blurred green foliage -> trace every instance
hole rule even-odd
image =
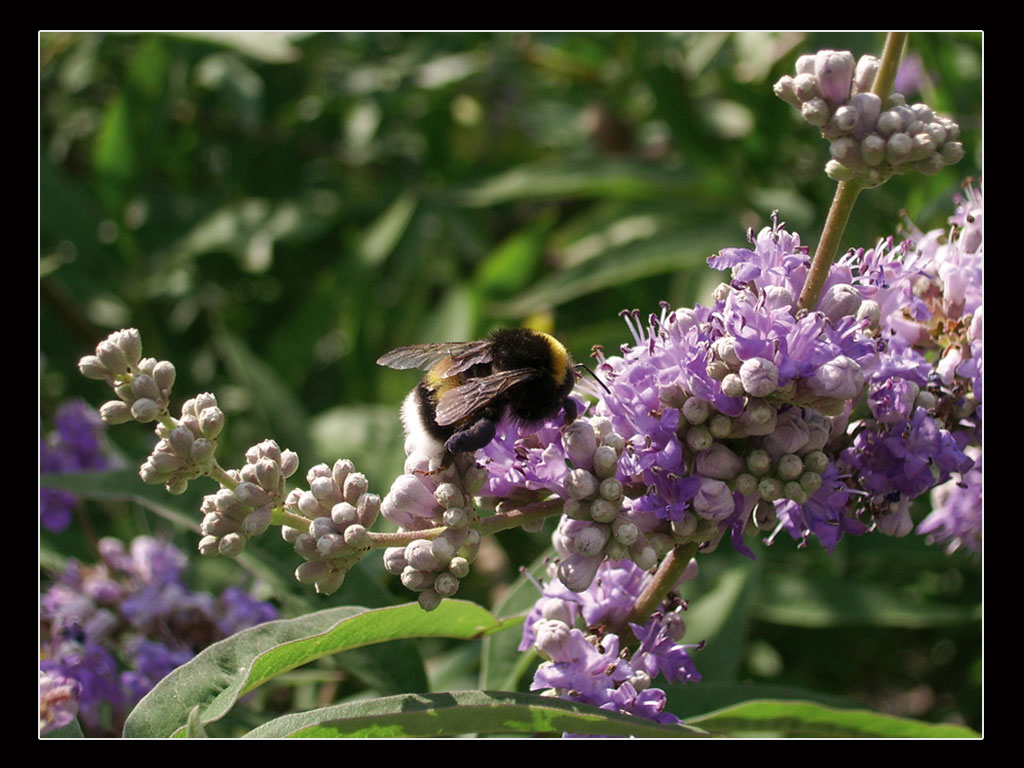
[[[224,466],[240,464],[246,447],[268,436],[300,453],[303,471],[315,463],[350,456],[382,494],[402,463],[397,405],[416,377],[376,367],[375,358],[399,344],[480,337],[494,326],[528,322],[554,331],[584,361],[595,343],[613,349],[630,340],[618,311],[702,302],[719,279],[704,260],[723,247],[745,245],[746,229],[766,226],[773,209],[813,247],[835,187],[822,173],[828,147],[770,88],[802,53],[828,48],[880,54],[884,36],[878,33],[711,32],[645,33],[254,33],[154,34],[44,33],[40,35],[40,289],[41,413],[44,425],[59,400],[81,395],[97,406],[108,397],[102,385],[79,377],[74,363],[111,330],[133,325],[141,330],[146,354],[176,363],[176,403],[195,392],[214,391],[229,417],[221,448]],[[934,177],[902,176],[862,195],[842,247],[867,246],[897,230],[903,210],[923,229],[943,225],[963,178],[981,176],[981,33],[911,34],[910,47],[926,74],[919,94],[908,94],[959,120],[968,157]],[[493,553],[493,584],[502,584],[543,547],[543,536],[504,535]],[[130,424],[109,435],[134,465],[151,450],[151,431]],[[766,654],[757,669],[802,662]],[[953,601],[974,599],[962,575]],[[979,714],[957,702],[951,707],[973,724]],[[948,695],[974,697],[976,678]],[[488,598],[485,566],[483,580],[475,597]]]

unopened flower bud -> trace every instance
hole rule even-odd
[[[250,537],[259,535],[265,532],[271,523],[273,510],[272,506],[268,504],[256,509],[246,517],[242,525],[242,532]]]
[[[109,425],[116,425],[125,423],[133,419],[132,412],[130,407],[122,401],[118,400],[113,400],[105,403],[99,408],[100,417],[103,422]]]
[[[731,479],[737,476],[743,467],[742,459],[722,443],[715,442],[709,449],[699,452],[695,461],[695,468],[698,473],[707,477],[723,480]]]
[[[697,397],[691,397],[684,402],[681,411],[684,418],[692,425],[702,424],[709,418],[711,406],[709,402]]]
[[[391,547],[384,550],[383,560],[385,568],[389,573],[396,575],[400,575],[408,564],[405,558],[405,547]]]
[[[417,595],[417,601],[422,609],[429,612],[435,610],[440,604],[442,600],[442,596],[433,589],[426,589]]]
[[[147,423],[153,421],[159,417],[161,409],[159,405],[154,401],[148,398],[144,398],[135,401],[131,406],[131,412],[134,419],[142,423]]]
[[[590,506],[590,518],[596,522],[601,523],[611,523],[617,516],[620,508],[619,504],[611,502],[603,498],[594,501]]]
[[[434,571],[439,570],[442,564],[439,559],[432,554],[431,547],[432,541],[424,539],[418,539],[411,542],[406,546],[405,555],[407,561],[411,567],[421,571]]]
[[[451,483],[440,483],[434,491],[434,498],[442,508],[462,508],[465,504],[465,499],[460,489]]]
[[[565,481],[565,490],[570,499],[586,499],[596,494],[598,490],[599,485],[596,477],[585,469],[578,468],[571,470]]]
[[[78,366],[80,373],[87,378],[95,380],[105,380],[111,373],[96,355],[85,355],[79,361]]]
[[[573,546],[576,552],[584,556],[591,556],[599,554],[603,549],[610,536],[610,532],[606,525],[591,525],[577,532],[573,540]]]
[[[226,535],[220,540],[218,548],[221,555],[228,557],[237,557],[245,550],[245,538],[237,533],[231,533]]]
[[[566,588],[573,592],[580,593],[589,588],[603,559],[603,555],[591,556],[584,556],[574,552],[560,563],[557,570],[559,579]]]
[[[346,573],[345,569],[328,569],[315,583],[315,590],[317,594],[329,595],[332,594],[342,586]]]
[[[452,575],[459,579],[465,578],[468,574],[470,569],[470,563],[465,557],[457,556],[451,559],[448,569]]]
[[[219,554],[218,545],[219,540],[216,536],[206,535],[200,541],[198,545],[198,550],[202,556],[213,556]]]
[[[596,432],[591,424],[586,419],[578,419],[564,430],[562,440],[568,457],[575,467],[590,467],[598,444]]]
[[[773,392],[778,388],[779,380],[779,371],[777,367],[772,361],[759,357],[754,357],[745,361],[740,368],[739,374],[744,391],[754,397],[765,397]]]
[[[851,52],[843,51],[821,50],[815,56],[815,66],[814,73],[818,81],[818,92],[831,104],[836,105],[844,103],[849,99],[856,62]]]
[[[436,593],[443,597],[451,597],[457,593],[459,586],[459,579],[450,573],[442,573],[437,576],[433,586]]]
[[[96,356],[104,367],[110,372],[116,375],[122,375],[129,372],[129,366],[123,352],[118,345],[108,338],[97,345],[96,350]]]
[[[800,476],[804,469],[803,462],[800,457],[794,454],[785,454],[779,458],[776,470],[777,476],[783,480],[792,480]]]
[[[358,550],[362,550],[369,549],[371,544],[369,534],[366,528],[359,524],[355,523],[347,527],[344,531],[344,539],[346,544],[353,549]]]

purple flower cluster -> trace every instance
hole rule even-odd
[[[55,429],[40,441],[40,474],[72,473],[103,469],[109,466],[109,461],[102,448],[103,424],[97,412],[80,399],[64,403],[59,407],[55,417]],[[71,521],[71,513],[79,501],[74,494],[58,489],[40,488],[40,519],[42,527],[49,531],[58,533],[67,529]]]
[[[227,588],[219,597],[190,591],[182,581],[186,557],[179,549],[145,535],[135,538],[128,549],[117,539],[107,538],[100,541],[101,564],[89,566],[73,561],[41,598],[41,670],[48,675],[76,683],[76,699],[83,728],[89,735],[115,735],[129,709],[168,673],[214,641],[278,616],[270,604],[255,600],[239,588]]]
[[[629,622],[628,628],[638,643],[634,650],[625,648],[619,634],[637,598],[650,579],[650,575],[628,560],[615,562],[608,560],[601,565],[590,588],[580,593],[571,592],[555,579],[543,589],[543,595],[526,619],[520,650],[536,649],[546,660],[537,668],[530,690],[547,690],[564,699],[590,704],[603,709],[644,717],[660,723],[677,723],[679,719],[665,710],[666,699],[664,690],[652,686],[652,681],[661,674],[670,682],[695,682],[701,679],[688,651],[696,647],[679,644],[685,628],[677,607],[657,612],[642,627]],[[581,617],[586,629],[575,626]]]
[[[878,324],[879,364],[867,381],[867,403],[871,414],[850,423],[851,443],[840,455],[838,464],[872,509],[879,526],[887,532],[902,535],[914,529],[908,510],[913,499],[941,484],[948,489],[932,495],[938,506],[917,530],[953,550],[963,546],[978,552],[981,540],[981,473],[983,341],[983,200],[981,191],[968,185],[947,230],[923,233],[911,227],[911,238],[894,251],[888,241],[867,252],[854,251],[843,260],[858,267],[855,281],[866,300],[874,300],[882,310]],[[948,490],[949,483],[960,487],[960,492]]]

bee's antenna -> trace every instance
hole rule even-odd
[[[610,396],[611,392],[607,385],[599,378],[593,370],[589,368],[586,364],[582,363],[577,363],[573,366],[578,369],[582,368],[588,372],[605,390]]]

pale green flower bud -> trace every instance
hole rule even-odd
[[[160,399],[160,392],[155,381],[151,376],[139,373],[133,376],[131,383],[131,390],[135,398],[148,398],[155,401]]]
[[[117,375],[123,375],[129,373],[129,364],[121,348],[109,337],[98,344],[96,348],[96,356],[104,367],[111,373]]]
[[[433,586],[434,591],[442,597],[452,597],[458,591],[459,585],[459,579],[450,573],[442,573],[437,576]]]
[[[208,535],[201,539],[198,545],[198,550],[202,556],[213,556],[218,554],[218,540],[216,536]]]
[[[770,360],[759,357],[754,357],[745,361],[740,368],[739,375],[744,391],[754,397],[765,397],[773,393],[778,388],[779,378],[779,371],[776,365]]]
[[[611,523],[619,513],[620,505],[602,498],[594,501],[590,506],[590,518],[596,522],[601,523]]]
[[[428,589],[419,593],[417,600],[422,609],[429,612],[435,610],[440,604],[442,600],[442,596],[432,589]]]
[[[464,557],[457,556],[452,558],[449,564],[449,572],[454,576],[459,579],[465,578],[468,574],[470,570],[470,562]]]
[[[758,491],[762,499],[769,501],[775,501],[783,496],[783,484],[777,479],[773,477],[765,477],[760,480],[758,486]]]
[[[347,527],[344,531],[344,539],[346,544],[353,549],[358,550],[365,550],[369,549],[371,543],[369,533],[365,527],[357,523]]]
[[[804,469],[803,462],[800,457],[794,454],[785,454],[779,458],[776,473],[779,478],[783,480],[792,480],[797,478],[803,473]]]
[[[116,425],[125,423],[132,420],[132,415],[131,408],[125,403],[119,400],[113,400],[105,403],[99,408],[100,417],[103,422],[109,425]]]
[[[405,556],[405,547],[391,547],[385,549],[383,556],[383,560],[385,568],[388,572],[394,575],[401,575],[403,571],[408,565]]]
[[[441,507],[446,509],[451,508],[462,508],[465,504],[465,499],[461,491],[453,483],[440,483],[434,491],[434,498]]]
[[[135,401],[131,406],[131,411],[133,418],[141,423],[147,423],[155,420],[159,417],[161,410],[160,406],[154,401],[148,398],[144,398]]]
[[[747,454],[746,463],[750,472],[757,476],[763,476],[770,471],[772,464],[772,459],[766,450],[759,449],[754,449]]]
[[[701,451],[706,450],[714,444],[714,440],[708,428],[703,425],[692,426],[686,433],[685,440],[690,448],[695,451]]]
[[[237,557],[244,551],[246,541],[244,537],[236,533],[230,533],[221,538],[218,547],[220,554],[227,557]]]
[[[202,435],[208,439],[215,439],[219,434],[223,428],[225,420],[223,412],[218,407],[209,407],[202,410],[199,414],[199,424]]]
[[[346,477],[344,482],[341,486],[345,500],[354,505],[358,503],[359,498],[368,491],[368,481],[364,474],[360,472],[352,472]]]
[[[86,355],[79,360],[78,367],[81,374],[87,378],[95,380],[105,380],[111,373],[96,355]]]
[[[242,532],[250,537],[260,535],[268,529],[272,519],[273,508],[269,505],[265,505],[254,510],[245,520],[242,525]]]
[[[569,498],[581,500],[591,497],[597,493],[599,484],[597,478],[585,469],[578,468],[570,471],[565,481],[565,490]]]
[[[315,591],[319,594],[328,595],[332,594],[341,587],[345,579],[346,571],[342,569],[327,570],[325,574],[315,582]]]
[[[576,552],[584,556],[591,556],[599,554],[603,549],[609,538],[611,533],[607,526],[594,524],[578,531],[573,540],[573,546]]]
[[[683,404],[681,410],[682,415],[690,424],[695,425],[702,424],[709,418],[711,407],[707,401],[696,397],[689,397]]]
[[[165,485],[165,491],[171,495],[182,495],[187,490],[188,480],[185,478],[177,478],[169,480]]]
[[[822,478],[820,473],[808,471],[801,474],[798,481],[807,494],[812,494],[818,490],[822,484]]]
[[[441,561],[432,554],[431,546],[432,541],[424,539],[418,539],[411,542],[406,546],[405,555],[407,561],[411,567],[421,571],[434,571],[439,570],[442,566]]]

